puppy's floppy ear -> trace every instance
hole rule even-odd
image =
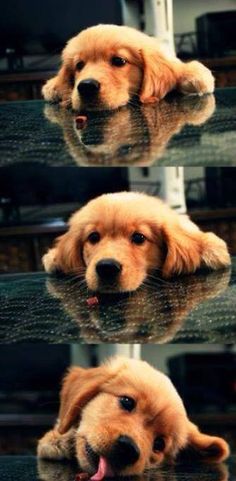
[[[51,273],[57,270],[67,273],[78,270],[84,266],[82,255],[82,247],[81,242],[70,230],[66,233],[59,237],[55,241],[55,246],[51,249],[44,255],[42,260],[44,267],[47,272]]]
[[[80,417],[83,407],[95,396],[101,391],[102,385],[112,376],[106,366],[102,366],[97,368],[85,369],[78,367],[72,368],[66,376],[63,382],[63,386],[61,392],[61,401],[59,415],[59,423],[58,430],[60,434],[63,434],[69,430],[72,426]]]
[[[140,93],[139,92],[140,101],[143,103],[151,103],[159,100],[163,98],[170,91],[176,86],[177,80],[175,70],[171,62],[167,59],[156,49],[156,52],[153,47],[153,49],[147,49],[143,48],[140,53],[142,59],[143,71],[143,78]]]
[[[62,95],[63,94],[63,90],[66,90],[67,89],[71,91],[74,81],[74,74],[72,69],[71,62],[69,62],[66,60],[65,60],[62,65],[58,73],[58,86],[59,84],[62,91]]]
[[[70,54],[69,47],[70,49],[70,42],[65,48],[62,53],[62,64],[56,76],[48,80],[42,89],[42,93],[46,101],[57,102],[61,101],[65,106],[69,106],[71,100],[70,98],[74,84],[74,72],[72,60],[73,58]]]
[[[186,447],[191,449],[199,457],[203,460],[207,462],[221,462],[225,460],[229,456],[230,452],[229,446],[225,440],[219,437],[208,435],[201,433],[197,427],[193,423],[189,422],[188,444]]]
[[[173,225],[166,223],[163,227],[162,233],[167,252],[162,268],[163,276],[167,278],[175,274],[188,273],[195,272],[197,268],[204,267],[208,267],[212,269],[219,269],[230,265],[230,257],[225,242],[213,233],[205,233],[201,231],[189,220],[188,221],[188,227],[184,228],[181,224]],[[192,230],[189,226],[192,225]]]

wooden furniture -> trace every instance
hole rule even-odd
[[[229,250],[232,255],[236,254],[236,208],[230,208],[210,210],[201,210],[197,211],[189,212],[191,219],[204,231],[211,231],[220,237],[225,240],[229,248]]]
[[[212,71],[214,76],[216,80],[216,87],[231,87],[236,86],[236,55],[231,57],[218,58],[206,59],[199,59],[205,65]]]
[[[41,96],[41,89],[46,80],[47,80],[55,75],[55,71],[33,71],[35,72],[9,73],[0,73],[0,101],[32,100],[43,98]]]
[[[26,226],[18,226],[2,228],[0,230],[0,273],[12,273],[37,271],[42,270],[41,258],[42,256],[52,244],[54,238],[66,231],[66,225],[53,223],[54,224],[46,224]]]

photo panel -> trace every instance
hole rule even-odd
[[[191,0],[118,0],[54,1],[9,0],[2,2],[0,20],[0,481],[225,481],[236,481],[236,155],[236,42],[236,5],[234,0],[195,1]]]

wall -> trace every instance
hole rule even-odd
[[[184,0],[173,0],[174,31],[175,34],[179,33],[195,31],[195,18],[205,13],[222,11],[229,10],[236,10],[236,0]]]

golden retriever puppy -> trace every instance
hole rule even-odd
[[[168,377],[145,362],[117,357],[111,359],[100,367],[88,369],[77,367],[72,368],[64,379],[61,395],[61,400],[58,420],[53,430],[49,431],[38,443],[38,457],[57,460],[76,457],[81,470],[92,475],[91,481],[100,481],[105,477],[116,476],[139,475],[165,461],[172,462],[181,451],[190,448],[197,452],[200,458],[208,462],[222,462],[229,454],[229,446],[222,438],[202,434],[194,424],[189,420],[182,401]]]
[[[62,53],[62,65],[57,75],[48,81],[43,88],[42,92],[44,97],[47,101],[60,102],[65,106],[72,106],[75,111],[99,109],[106,110],[115,109],[128,103],[135,95],[143,103],[152,103],[158,101],[175,88],[184,94],[199,94],[212,93],[214,89],[214,79],[210,71],[198,61],[192,61],[185,64],[175,57],[171,58],[164,52],[156,39],[130,27],[113,25],[97,25],[83,31],[68,42]]]
[[[199,126],[206,122],[213,114],[215,109],[215,99],[213,94],[201,97],[195,96],[177,96],[169,101],[165,98],[157,104],[145,104],[135,108],[131,105],[105,113],[93,113],[88,116],[86,124],[82,130],[76,127],[76,118],[74,113],[67,109],[59,109],[57,105],[47,104],[44,110],[45,117],[51,122],[57,124],[62,128],[64,140],[71,156],[78,165],[96,166],[101,165],[128,165],[149,166],[165,155],[168,144],[174,135],[178,134],[187,125]]]
[[[140,286],[152,271],[157,270],[165,279],[178,274],[194,272],[203,265],[213,269],[218,269],[230,265],[230,257],[225,242],[212,233],[203,233],[198,228],[187,216],[178,214],[159,199],[148,195],[136,192],[121,192],[112,194],[105,194],[91,201],[72,216],[69,222],[69,228],[68,232],[56,239],[55,246],[44,255],[43,262],[46,271],[50,273],[59,270],[67,274],[72,273],[85,278],[88,287],[91,291],[110,292],[117,292],[134,291]]]

